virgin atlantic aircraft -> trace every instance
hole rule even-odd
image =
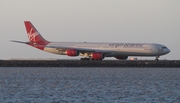
[[[165,46],[160,44],[148,43],[105,43],[85,42],[51,42],[44,39],[37,30],[31,23],[30,21],[24,21],[29,41],[30,42],[12,41],[14,42],[23,43],[31,46],[38,49],[48,52],[61,55],[65,55],[73,57],[76,56],[82,56],[84,57],[80,59],[83,60],[102,60],[106,57],[114,57],[117,59],[121,60],[125,60],[129,57],[127,56],[147,56],[156,57],[156,61],[162,55],[164,55],[170,52],[170,50]]]

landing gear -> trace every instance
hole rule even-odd
[[[82,58],[79,60],[90,60],[90,58]]]
[[[95,61],[93,60],[98,61],[103,61],[101,60],[105,58],[104,57],[103,53],[99,52],[96,52],[92,53],[85,53],[83,54],[84,58],[79,59],[82,60],[84,60]]]
[[[88,61],[86,60],[90,61],[89,60],[91,61],[93,59],[89,56],[90,54],[89,53],[85,53],[83,54],[84,58],[79,59],[81,60],[85,61],[83,60]]]
[[[91,58],[82,58],[79,60],[87,60],[85,61],[89,60],[87,61],[93,61],[95,59]]]
[[[156,56],[156,59],[154,60],[159,61],[159,58],[158,60],[159,56]]]
[[[88,61],[86,60],[91,61],[102,61],[102,59],[98,59],[88,58],[82,58],[79,60],[83,60]]]

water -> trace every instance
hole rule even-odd
[[[83,103],[81,102],[88,103],[131,103],[129,102],[138,103],[155,103],[159,102],[164,103],[180,103],[180,68],[46,68],[42,67],[38,68],[27,68],[0,68],[0,103]]]

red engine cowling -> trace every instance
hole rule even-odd
[[[92,59],[96,60],[100,60],[104,59],[104,54],[101,52],[95,52],[91,54]]]
[[[79,51],[78,51],[74,49],[68,49],[67,51],[66,49],[66,54],[69,56],[78,56],[79,55]]]
[[[127,56],[117,56],[114,58],[121,60],[125,60],[129,57]]]

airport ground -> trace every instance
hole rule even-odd
[[[0,60],[0,67],[180,67],[180,60],[162,60],[158,61],[152,60],[119,60],[112,60],[94,61],[89,61],[71,60]]]

